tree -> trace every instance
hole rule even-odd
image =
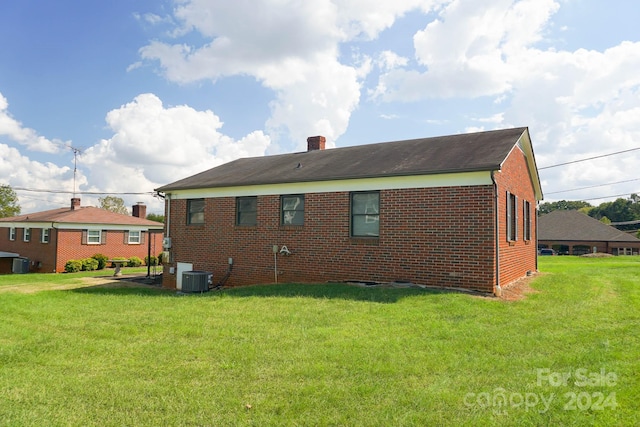
[[[21,208],[18,203],[18,199],[17,195],[13,189],[8,185],[0,185],[0,217],[2,218],[15,216],[20,214]]]
[[[100,208],[113,212],[128,215],[129,213],[127,209],[124,204],[124,200],[122,198],[113,196],[107,196],[103,198],[99,198]]]
[[[549,213],[556,210],[578,210],[586,208],[590,208],[593,206],[587,202],[583,201],[570,201],[562,200],[557,202],[548,202],[540,204],[538,211],[538,214],[541,215]]]
[[[164,223],[164,215],[163,215],[151,213],[146,216],[146,219],[153,221]]]

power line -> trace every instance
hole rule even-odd
[[[578,188],[566,190],[557,191],[553,192],[546,192],[547,195],[552,194],[556,194],[560,193],[576,191],[606,186],[637,181],[639,182],[640,178],[636,178],[636,179],[627,180],[610,183],[601,184],[597,185],[590,186]]]
[[[20,187],[13,187],[14,190],[19,191],[24,191],[45,193],[58,194],[73,194],[75,197],[75,194],[96,195],[110,195],[114,194],[121,195],[154,195],[156,192],[100,192],[84,191],[80,192],[61,190],[51,190],[35,189]]]
[[[571,164],[582,162],[595,159],[621,154],[633,151],[640,150],[640,146],[636,148],[630,149],[612,153],[592,157],[583,159],[576,160],[568,162],[552,165],[543,167],[539,167],[538,170],[540,170],[552,168],[566,165]]]

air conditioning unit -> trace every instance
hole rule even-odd
[[[208,272],[202,271],[188,271],[182,273],[182,287],[181,291],[185,293],[192,292],[205,292],[209,290],[209,285],[212,279],[212,274]]]
[[[29,263],[29,259],[20,257],[18,258],[14,258],[13,261],[12,269],[12,273],[17,274],[22,274],[29,273],[30,268]]]

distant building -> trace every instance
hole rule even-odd
[[[552,248],[559,254],[578,255],[595,252],[606,253],[616,255],[638,255],[640,251],[640,239],[633,236],[610,225],[605,224],[587,215],[575,210],[557,210],[541,216],[538,220],[538,247],[543,248]]]
[[[63,272],[67,260],[87,258],[99,253],[109,257],[129,257],[136,256],[144,260],[148,253],[148,248],[152,247],[152,255],[157,256],[161,250],[163,224],[145,219],[146,213],[146,206],[142,204],[133,205],[133,216],[115,213],[92,206],[82,207],[80,198],[72,198],[70,207],[50,210],[0,219],[0,251],[16,254],[21,258],[28,259],[29,271],[42,272]],[[5,257],[0,262],[0,273],[11,273],[11,267],[7,272],[10,257]]]

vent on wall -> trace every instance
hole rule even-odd
[[[182,273],[182,292],[204,292],[209,290],[209,285],[212,277],[211,273],[203,271],[188,271]]]

